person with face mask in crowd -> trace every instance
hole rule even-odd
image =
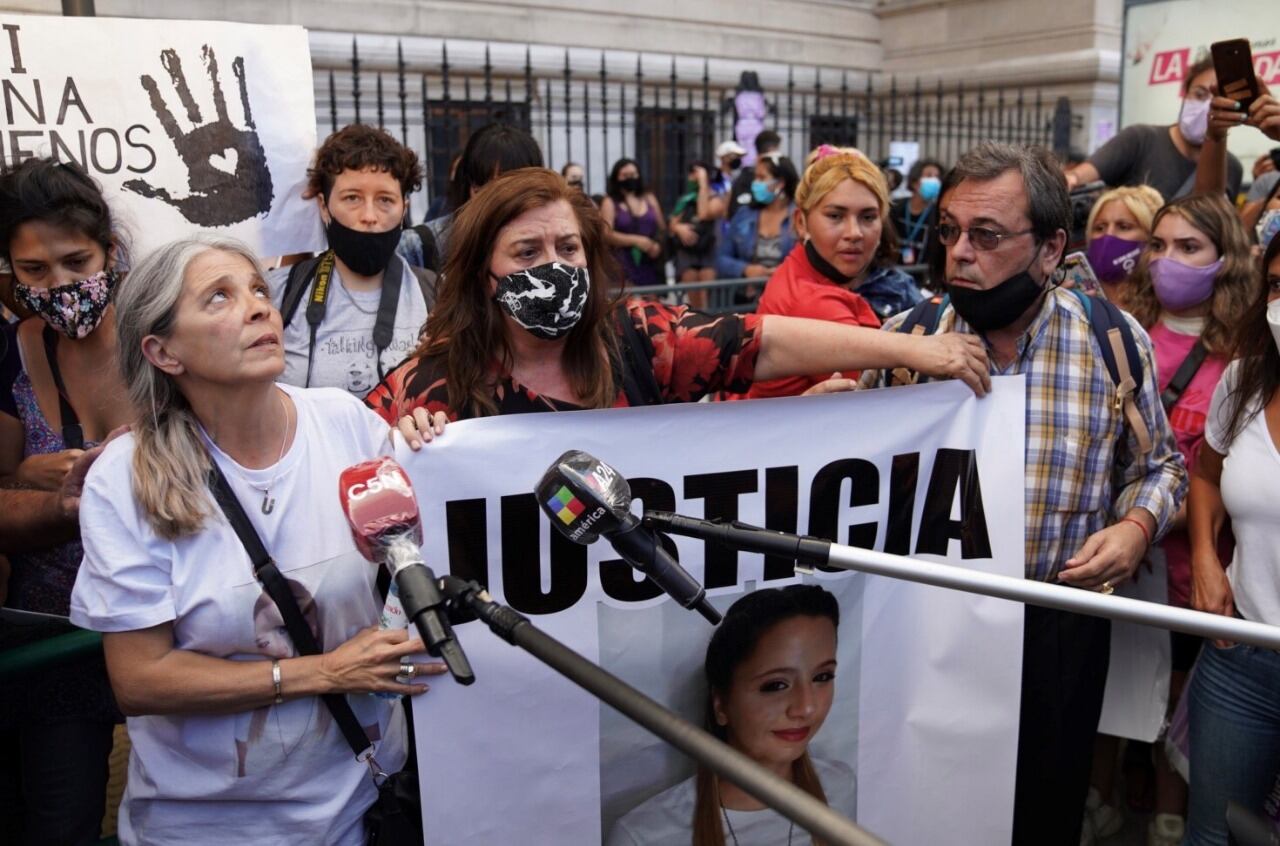
[[[982,394],[986,367],[977,339],[894,337],[883,345],[884,332],[775,315],[710,315],[639,298],[613,300],[610,281],[617,278],[601,216],[581,193],[571,190],[554,170],[526,169],[499,178],[476,195],[456,220],[455,249],[442,275],[440,298],[419,349],[365,399],[388,423],[398,423],[412,444],[417,431],[434,425],[440,415],[450,420],[500,414],[580,410],[695,401],[721,390],[745,392],[753,380],[836,370],[856,370],[889,360],[921,361],[929,371],[953,373]]]
[[[1026,405],[1025,578],[1107,593],[1134,574],[1150,546],[1172,525],[1186,489],[1185,466],[1161,406],[1150,340],[1136,320],[1119,312],[1137,348],[1141,371],[1130,374],[1139,387],[1122,402],[1083,303],[1076,295],[1053,284],[1071,227],[1071,205],[1060,166],[1046,149],[983,142],[964,154],[945,177],[939,202],[938,241],[946,248],[940,268],[949,298],[939,309],[933,332],[981,337],[989,352],[993,375],[1025,375]],[[1102,618],[1028,605],[1025,610],[1023,668],[1012,843],[1078,846],[1110,654],[1110,623]],[[908,313],[887,320],[884,330],[899,333]],[[864,377],[876,383],[883,373]]]
[[[752,203],[739,207],[721,239],[716,259],[716,271],[721,279],[767,277],[793,249],[795,241],[792,224],[795,193],[800,180],[790,159],[775,153],[758,158],[753,169],[755,178],[751,184]],[[758,290],[753,286],[744,291],[743,302],[749,302],[758,296]]]
[[[1204,152],[1197,167],[1196,190],[1201,193],[1220,191],[1228,177],[1227,136],[1233,128],[1244,125],[1258,130],[1272,141],[1280,142],[1280,103],[1270,91],[1267,85],[1259,80],[1259,96],[1255,98],[1247,112],[1233,99],[1216,95],[1212,100]],[[1269,241],[1280,228],[1280,214],[1276,213],[1280,206],[1280,182],[1276,182],[1261,198],[1246,203],[1239,213],[1245,227],[1256,234],[1260,248],[1265,249]]]
[[[599,209],[609,228],[606,237],[609,245],[614,248],[616,261],[621,266],[626,282],[636,286],[650,286],[666,283],[663,258],[666,229],[662,209],[655,195],[647,189],[642,179],[638,163],[634,159],[623,158],[615,162],[608,177],[606,195]]]
[[[912,279],[893,265],[898,251],[892,227],[884,224],[889,207],[888,190],[879,168],[862,154],[826,147],[807,168],[797,188],[793,224],[801,240],[768,280],[757,309],[758,314],[786,315],[874,328],[880,325],[880,317],[906,310],[922,298]],[[779,380],[757,380],[750,392],[751,398],[800,395],[826,381],[842,382],[828,370]],[[856,379],[859,374],[845,371],[844,379]]]
[[[1132,278],[1128,310],[1147,330],[1153,344],[1158,382],[1167,415],[1179,449],[1188,467],[1194,467],[1204,440],[1206,418],[1214,391],[1229,363],[1238,327],[1244,323],[1257,299],[1259,283],[1248,237],[1234,210],[1218,193],[1188,196],[1164,206],[1155,216],[1149,244],[1141,255]],[[1149,824],[1149,846],[1177,846],[1183,839],[1187,795],[1185,783],[1166,761],[1160,744],[1155,745],[1155,813]],[[1182,514],[1152,553],[1162,555],[1166,565],[1169,605],[1189,608],[1191,596],[1191,552]],[[1172,632],[1170,706],[1175,705],[1201,645],[1200,638]]]
[[[1090,210],[1086,225],[1087,256],[1090,266],[1100,283],[1107,299],[1124,309],[1129,292],[1129,279],[1150,236],[1153,218],[1164,202],[1158,191],[1148,186],[1133,186],[1109,190],[1101,195]]]
[[[745,595],[731,605],[707,646],[704,668],[707,696],[705,715],[706,729],[735,749],[852,820],[856,811],[856,778],[845,762],[816,758],[809,749],[830,713],[835,696],[839,607],[833,594],[818,585],[794,585],[783,588],[764,588]],[[684,842],[699,846],[773,846],[810,839],[789,820],[703,766],[694,776],[652,797],[619,818],[608,835],[605,846],[662,846]]]
[[[1259,264],[1263,282],[1237,330],[1234,359],[1216,388],[1209,407],[1204,443],[1193,476],[1187,512],[1191,547],[1191,605],[1198,610],[1280,626],[1280,392],[1280,236],[1269,242]],[[1216,641],[1204,645],[1187,693],[1190,736],[1190,783],[1187,845],[1196,846],[1234,842],[1228,835],[1225,810],[1231,801],[1253,811],[1261,808],[1276,779],[1276,763],[1280,758],[1280,653],[1251,645]],[[1221,556],[1219,541],[1229,520],[1235,549],[1229,561]]]
[[[936,220],[935,210],[944,168],[934,159],[921,158],[914,162],[908,173],[907,186],[911,192],[910,196],[894,202],[889,216],[900,243],[900,262],[905,265],[913,265],[923,261]]]
[[[15,298],[34,315],[15,326],[2,326],[0,344],[6,351],[0,373],[0,482],[30,489],[11,493],[58,498],[78,458],[132,418],[122,381],[114,365],[117,345],[114,296],[123,268],[123,249],[113,229],[112,215],[100,190],[78,165],[32,158],[0,177],[0,255],[13,269]],[[16,843],[96,843],[101,822],[114,724],[120,721],[100,654],[0,689],[0,742],[6,749],[4,769],[23,786],[21,801],[5,815]],[[7,606],[65,617],[83,553],[77,534],[68,527],[22,548],[6,533],[0,552],[9,552],[12,569]],[[16,527],[20,536],[62,512],[31,514],[32,523]]]
[[[716,172],[710,175],[709,183],[714,194],[727,200],[733,183],[743,167],[747,150],[735,141],[731,139],[723,142],[718,146],[715,152],[719,166]],[[727,210],[727,203],[726,208],[722,210],[722,217]]]
[[[382,130],[355,123],[328,137],[317,151],[304,196],[315,199],[328,241],[328,249],[318,257],[273,272],[270,276],[274,301],[285,319],[286,368],[280,381],[303,387],[340,387],[362,398],[389,368],[414,349],[433,294],[431,276],[415,271],[396,254],[409,194],[420,186],[423,174],[416,155]]]
[[[1128,126],[1092,154],[1089,159],[1065,176],[1071,188],[1101,180],[1109,187],[1140,185],[1151,185],[1168,201],[1192,193],[1196,178],[1196,166],[1207,134],[1211,101],[1218,82],[1211,58],[1205,57],[1189,68],[1182,87],[1183,98],[1177,122],[1170,126],[1139,124]],[[1234,198],[1239,191],[1243,176],[1243,166],[1234,156],[1229,156],[1224,187],[1229,198]]]
[[[753,201],[752,184],[756,178],[755,164],[760,158],[769,157],[776,159],[782,155],[781,137],[775,130],[764,129],[755,137],[754,144],[756,154],[752,163],[739,170],[730,187],[729,194],[729,205],[726,218],[731,221],[741,206],[751,205]]]
[[[678,198],[672,210],[669,221],[677,281],[682,283],[710,281],[716,279],[716,254],[720,223],[725,211],[727,182],[721,183],[723,190],[717,191],[708,167],[700,162],[695,162],[689,169],[685,193]],[[692,308],[705,308],[707,297],[705,290],[688,293],[686,300]]]

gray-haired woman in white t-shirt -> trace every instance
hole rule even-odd
[[[301,389],[274,383],[284,368],[281,322],[253,254],[236,242],[198,237],[159,248],[136,267],[117,292],[120,367],[136,415],[131,434],[112,441],[88,474],[80,511],[85,556],[72,597],[72,622],[101,632],[112,686],[128,721],[133,750],[119,824],[121,843],[363,843],[363,815],[376,796],[369,769],[356,758],[318,696],[344,693],[388,773],[400,769],[407,754],[401,710],[372,692],[418,695],[427,689],[411,676],[444,671],[442,664],[404,665],[424,647],[403,630],[379,630],[374,568],[357,556],[336,495],[341,469],[390,451],[388,426],[356,399],[339,389]],[[219,467],[292,591],[315,602],[307,618],[323,654],[302,656],[271,641],[254,619],[264,593],[241,541],[214,503],[208,484],[212,465]]]

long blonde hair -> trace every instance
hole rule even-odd
[[[135,440],[133,459],[133,492],[157,535],[169,541],[201,530],[213,504],[207,484],[212,461],[199,432],[199,423],[174,379],[153,365],[143,354],[143,339],[150,335],[166,338],[172,333],[177,305],[183,291],[186,271],[195,258],[213,249],[244,257],[261,274],[261,266],[249,248],[239,241],[202,235],[165,244],[144,258],[121,282],[115,297],[118,340],[119,367],[136,417],[131,429]]]

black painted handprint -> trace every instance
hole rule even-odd
[[[176,51],[168,48],[161,53],[161,63],[169,75],[193,129],[184,133],[162,98],[155,80],[148,74],[139,79],[150,98],[151,106],[187,169],[188,193],[182,197],[174,197],[163,187],[154,186],[141,179],[128,180],[123,187],[144,197],[157,198],[176,208],[189,221],[200,226],[227,226],[247,220],[269,211],[273,197],[273,186],[264,151],[253,120],[248,99],[243,58],[235,57],[232,67],[238,82],[246,129],[238,129],[230,121],[218,74],[217,59],[211,47],[204,45],[202,57],[211,82],[217,121],[203,124],[200,110],[193,98]]]

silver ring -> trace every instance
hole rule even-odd
[[[1109,580],[1103,582],[1100,591],[1103,595],[1109,595],[1113,593],[1115,589]]]
[[[418,669],[416,664],[407,662],[403,662],[400,664],[398,676],[410,679],[415,678]]]

